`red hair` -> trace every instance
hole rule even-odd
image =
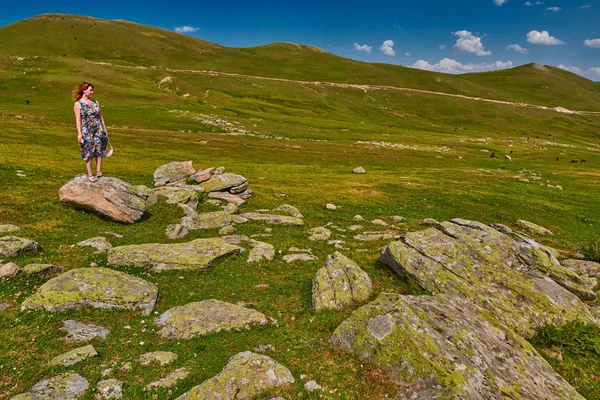
[[[79,101],[82,97],[83,95],[83,91],[87,90],[90,86],[93,88],[95,87],[90,83],[88,82],[82,82],[79,87],[80,88],[76,89],[73,93],[73,96],[75,101]]]

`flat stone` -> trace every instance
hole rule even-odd
[[[32,263],[34,264],[29,264],[22,268],[22,272],[28,275],[32,275],[48,277],[54,276],[60,274],[64,272],[63,268],[59,266],[51,264],[44,264]]]
[[[329,255],[323,267],[316,272],[312,282],[312,307],[317,311],[324,309],[339,309],[357,302],[362,302],[367,300],[372,292],[372,284],[368,274],[359,267],[356,263],[339,252]]]
[[[249,328],[253,325],[265,325],[268,321],[265,315],[257,311],[221,301],[212,299],[187,304],[183,306],[178,306],[170,309],[155,319],[155,323],[163,328],[157,333],[163,337],[189,339],[210,333],[222,331],[237,330],[245,328]]]
[[[18,265],[14,263],[11,262],[0,266],[0,279],[4,279],[11,278],[15,276],[19,273],[20,269]]]
[[[357,167],[352,170],[353,173],[358,174],[362,174],[366,173],[365,169],[362,167]]]
[[[231,235],[235,233],[236,232],[236,228],[234,226],[230,225],[226,226],[225,226],[219,230],[219,235]]]
[[[144,390],[151,390],[155,388],[166,388],[173,387],[177,382],[177,381],[181,380],[185,378],[189,375],[189,371],[184,367],[171,371],[166,377],[159,380],[151,383],[146,386]]]
[[[166,204],[184,204],[190,207],[195,209],[197,207],[202,191],[195,190],[177,186],[161,186],[152,190],[160,198],[166,198]]]
[[[328,240],[331,236],[331,231],[328,229],[324,227],[315,227],[317,228],[313,228],[306,231],[310,236],[307,238],[312,241],[324,240]]]
[[[92,345],[86,345],[86,346],[75,349],[60,355],[50,360],[49,365],[52,366],[61,365],[66,366],[70,366],[87,360],[98,355],[98,354]]]
[[[587,276],[596,278],[600,278],[600,263],[592,261],[576,259],[568,259],[560,261],[563,266],[572,270],[578,274],[582,276]]]
[[[273,209],[273,211],[278,212],[283,212],[293,217],[302,219],[304,217],[303,216],[297,208],[291,205],[287,204],[283,204]]]
[[[28,239],[18,237],[14,236],[6,236],[0,238],[0,255],[8,257],[14,257],[26,253],[37,253],[44,250],[35,242]]]
[[[186,216],[181,219],[181,225],[189,230],[212,229],[222,228],[222,227],[234,224],[234,217],[229,211],[215,211],[205,213],[197,214],[193,216]]]
[[[247,182],[246,178],[241,175],[228,173],[222,173],[224,174],[217,175],[213,174],[210,179],[199,184],[206,192],[221,191],[234,187],[241,185]]]
[[[216,168],[212,167],[207,169],[199,170],[190,176],[190,180],[191,180],[197,183],[201,183],[206,181],[210,179],[215,169]]]
[[[1,312],[11,307],[11,304],[6,302],[0,302],[0,312]]]
[[[323,387],[320,385],[314,380],[309,380],[311,381],[306,382],[304,386],[305,390],[310,393],[315,392],[313,391],[318,390],[323,391]]]
[[[177,400],[218,399],[250,399],[269,389],[283,386],[294,383],[294,378],[288,369],[267,356],[246,351],[238,354],[231,358],[228,363],[220,373],[214,377],[209,379],[177,398]]]
[[[288,263],[292,263],[298,261],[311,261],[316,260],[316,257],[310,254],[298,253],[294,253],[296,254],[290,254],[283,256],[283,260],[287,262]]]
[[[337,206],[333,204],[329,203],[327,204],[326,205],[326,209],[331,210],[336,210],[337,208]]]
[[[34,385],[28,392],[13,397],[12,400],[44,400],[49,399],[64,400],[68,400],[80,398],[85,392],[89,385],[88,381],[79,374],[71,372],[65,372],[43,380]]]
[[[440,223],[436,220],[432,218],[425,218],[421,223],[421,225],[425,226],[429,226],[436,227],[440,225]]]
[[[98,250],[96,253],[105,252],[113,247],[109,241],[104,237],[95,237],[77,243],[78,246],[85,247],[92,247]]]
[[[154,183],[156,187],[163,186],[169,183],[180,181],[185,179],[196,172],[192,164],[192,161],[187,161],[183,162],[173,162],[163,165],[155,170],[154,175]]]
[[[228,190],[230,193],[235,194],[239,194],[243,193],[247,190],[249,189],[249,184],[247,181],[238,185],[230,187]]]
[[[156,352],[151,352],[143,354],[139,357],[139,361],[141,365],[148,365],[152,363],[156,363],[162,365],[160,366],[169,364],[177,359],[178,357],[176,353],[165,351],[154,351]]]
[[[172,224],[167,226],[165,230],[165,234],[168,238],[173,239],[178,239],[186,236],[189,232],[189,230],[180,224]]]
[[[359,215],[355,215],[352,219],[354,221],[365,221],[363,217]]]
[[[311,253],[312,255],[312,249],[310,248],[305,249],[296,247],[291,247],[287,250],[290,252]]]
[[[102,340],[106,339],[110,331],[109,329],[99,326],[91,324],[86,324],[78,321],[70,320],[65,320],[60,330],[68,332],[64,339],[70,342],[81,341],[89,341],[95,338],[98,338]]]
[[[361,225],[352,225],[347,228],[347,229],[351,231],[355,231],[358,230],[363,229],[363,226]]]
[[[0,224],[0,233],[9,233],[17,231],[21,229],[21,228],[15,225],[9,224]]]
[[[238,195],[230,193],[222,192],[210,192],[208,195],[209,198],[220,199],[218,200],[223,200],[229,203],[232,203],[239,206],[245,203],[245,200],[243,199]]]
[[[388,240],[398,238],[399,236],[398,232],[393,230],[387,230],[383,231],[366,231],[361,234],[354,236],[354,239],[361,241],[365,241]]]
[[[278,225],[288,225],[299,226],[304,224],[303,219],[293,217],[274,214],[267,214],[251,212],[241,214],[241,217],[251,220],[265,221],[266,223]]]
[[[517,220],[513,225],[518,228],[523,230],[527,233],[533,234],[541,236],[551,236],[554,234],[550,230],[528,221],[522,220]]]
[[[226,168],[223,166],[219,166],[221,167],[217,167],[213,172],[213,175],[220,175],[224,173],[225,173]]]
[[[251,239],[247,236],[243,235],[229,235],[227,236],[222,236],[221,239],[226,242],[235,245],[237,245],[244,241],[248,241]]]
[[[22,303],[21,309],[43,309],[47,311],[63,311],[67,309],[89,306],[96,308],[117,308],[133,310],[141,310],[143,315],[149,315],[153,309],[158,295],[158,289],[154,284],[125,273],[106,268],[90,267],[91,268],[72,269],[46,282],[31,296]]]
[[[109,379],[107,380],[103,380],[97,383],[96,394],[96,399],[100,400],[101,399],[122,399],[122,394],[123,382],[116,379]]]
[[[216,259],[238,253],[242,250],[240,247],[228,243],[219,238],[208,238],[206,239],[197,239],[186,243],[166,244],[149,244],[133,245],[116,247],[110,250],[108,254],[108,263],[115,266],[122,265],[133,265],[139,267],[145,267],[157,271],[172,269],[204,269],[209,267]]]
[[[395,380],[400,383],[399,399],[536,399],[584,399],[563,378],[558,375],[527,341],[517,334],[498,325],[496,321],[490,320],[468,298],[447,294],[428,296],[406,296],[390,293],[381,293],[376,300],[354,311],[351,316],[336,329],[330,339],[331,344],[354,352],[383,369]]]
[[[253,247],[249,253],[247,261],[249,263],[258,262],[263,260],[269,260],[269,261],[273,259],[275,254],[275,250],[273,246],[267,243],[254,240],[250,240],[249,244]]]
[[[238,194],[242,199],[247,200],[253,195],[253,191],[250,189],[246,189],[246,190]]]
[[[380,219],[375,219],[370,222],[373,224],[383,226],[388,226],[388,223]]]

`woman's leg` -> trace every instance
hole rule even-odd
[[[98,177],[102,176],[101,168],[102,166],[102,157],[97,157],[96,160],[96,165],[97,175]]]
[[[90,160],[86,162],[86,167],[88,176],[92,176],[92,159],[90,159]]]

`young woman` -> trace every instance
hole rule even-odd
[[[102,165],[102,156],[108,144],[108,136],[105,125],[98,102],[91,99],[94,92],[94,86],[87,82],[82,82],[78,89],[74,91],[74,100],[75,98],[74,110],[82,158],[86,163],[88,178],[90,182],[96,182],[102,175],[101,169]],[[96,158],[96,175],[94,176],[92,172],[92,160]]]

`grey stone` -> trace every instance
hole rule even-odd
[[[14,236],[6,236],[0,238],[0,255],[8,257],[14,257],[24,253],[37,253],[44,250],[35,242],[28,239],[18,237]]]
[[[17,231],[21,229],[21,228],[15,225],[9,224],[0,224],[0,233],[9,233]]]
[[[251,399],[266,390],[294,383],[294,379],[289,370],[268,356],[257,354],[247,351],[236,355],[230,359],[228,363],[220,373],[214,377],[193,388],[188,392],[177,398],[178,400],[243,399]]]
[[[327,203],[325,207],[327,208],[325,209],[332,210],[336,210],[337,208],[337,206],[333,204],[329,203]]]
[[[95,237],[77,243],[78,246],[85,247],[92,247],[99,251],[95,253],[105,252],[113,247],[109,241],[104,237]]]
[[[157,363],[161,365],[165,365],[169,364],[177,359],[178,357],[176,353],[164,351],[154,351],[156,352],[151,352],[143,354],[139,357],[139,361],[141,365],[148,365],[152,363]]]
[[[6,302],[0,302],[0,312],[1,312],[11,307],[11,304]]]
[[[207,334],[213,332],[235,330],[251,327],[253,325],[265,325],[268,321],[265,315],[257,311],[221,301],[212,299],[187,304],[183,306],[177,306],[170,309],[155,319],[155,323],[163,328],[157,333],[164,337],[189,339]]]
[[[199,190],[189,189],[187,187],[173,186],[164,186],[153,189],[153,192],[159,197],[166,198],[166,202],[169,204],[184,204],[194,209],[197,207],[202,190],[198,191]]]
[[[116,379],[109,379],[107,380],[103,380],[97,383],[96,394],[96,399],[100,400],[101,399],[122,399],[122,394],[123,382]]]
[[[184,162],[173,162],[163,165],[155,170],[154,175],[154,183],[156,187],[163,186],[167,184],[179,181],[185,180],[189,176],[196,172],[192,164],[192,161],[186,161]]]
[[[361,225],[352,225],[348,227],[348,230],[353,231],[359,230],[363,228],[363,226]]]
[[[67,309],[88,306],[99,308],[117,308],[135,310],[140,310],[143,315],[149,315],[154,307],[159,292],[155,285],[140,278],[135,277],[122,272],[106,268],[90,267],[91,268],[72,269],[46,282],[31,296],[22,303],[21,309],[43,309],[47,311],[63,311]]]
[[[98,355],[98,354],[92,345],[86,345],[86,346],[75,349],[60,355],[50,360],[49,365],[52,366],[61,365],[66,366],[70,366],[87,360]]]
[[[233,194],[239,194],[243,193],[247,190],[249,189],[249,185],[247,181],[240,184],[229,188],[228,191]]]
[[[362,174],[366,173],[365,169],[362,167],[357,167],[352,170],[353,173],[358,174]]]
[[[247,182],[246,178],[241,175],[228,173],[218,174],[213,174],[210,179],[206,181],[199,184],[206,192],[221,191],[225,190],[230,188],[239,186]]]
[[[363,217],[359,215],[355,215],[352,219],[354,221],[365,221]]]
[[[563,266],[572,270],[576,273],[582,276],[587,276],[596,278],[600,277],[600,263],[592,261],[576,259],[568,259],[560,261]]]
[[[225,226],[219,230],[219,235],[231,235],[235,233],[236,231],[235,227],[231,225],[227,225],[229,226]]]
[[[83,395],[89,386],[88,381],[79,374],[71,372],[65,372],[43,380],[34,385],[28,392],[13,397],[12,400],[71,400],[79,398]]]
[[[201,183],[206,181],[209,180],[216,168],[212,167],[211,168],[200,170],[190,176],[190,180],[191,180],[197,183]]]
[[[517,220],[513,225],[518,228],[523,230],[527,233],[529,233],[541,236],[551,236],[554,234],[550,230],[528,221],[522,220]]]
[[[294,253],[296,254],[290,254],[283,256],[283,260],[287,262],[288,263],[292,263],[298,261],[311,261],[316,260],[316,257],[310,254],[298,253]]]
[[[251,239],[247,236],[243,235],[230,235],[226,236],[222,236],[221,239],[226,242],[234,245],[238,245],[239,244],[243,241],[248,241]]]
[[[177,381],[181,380],[185,378],[189,375],[189,371],[184,367],[171,371],[166,377],[159,380],[151,383],[146,386],[144,390],[148,391],[156,388],[167,388],[172,387],[176,385]]]
[[[35,263],[33,264],[29,264],[22,268],[23,273],[28,275],[32,275],[48,277],[54,276],[60,274],[64,272],[63,268],[59,266],[51,264],[39,264]]]
[[[250,189],[246,189],[245,191],[238,194],[238,196],[245,200],[247,200],[253,195],[253,191]]]
[[[254,240],[250,240],[249,244],[253,247],[249,254],[247,261],[249,263],[262,261],[264,259],[268,260],[272,260],[275,254],[275,248],[270,244]]]
[[[181,219],[181,225],[189,230],[212,229],[221,228],[228,225],[232,225],[234,222],[234,217],[230,212],[224,211],[216,211],[194,215],[196,216],[186,216]]]
[[[225,173],[225,169],[226,170],[224,166],[220,166],[215,169],[214,168],[213,175],[221,175]]]
[[[283,204],[272,210],[275,211],[283,212],[293,217],[302,219],[304,217],[303,216],[297,208],[291,205],[285,204]]]
[[[168,238],[173,239],[178,239],[184,237],[189,233],[188,229],[183,226],[180,224],[172,224],[167,226],[165,230],[165,234]]]
[[[265,221],[266,223],[278,225],[292,225],[297,226],[305,224],[302,219],[289,216],[285,216],[272,214],[255,213],[249,212],[241,214],[241,217],[251,220]]]
[[[88,341],[97,338],[104,340],[108,335],[110,331],[109,329],[99,326],[91,324],[86,324],[78,321],[70,320],[65,320],[60,330],[68,332],[64,339],[71,342],[78,341]]]
[[[318,227],[307,230],[307,232],[310,236],[307,238],[312,241],[324,240],[328,240],[331,236],[331,231],[328,229],[324,227]]]
[[[375,219],[370,222],[373,224],[383,226],[388,226],[387,222],[384,221],[380,219]]]
[[[15,276],[19,273],[20,269],[18,265],[14,263],[11,262],[0,266],[0,279],[4,279],[11,278]]]
[[[228,243],[218,238],[207,238],[205,239],[197,239],[189,242],[170,244],[149,244],[133,245],[116,247],[110,250],[108,256],[108,263],[111,265],[134,265],[138,267],[146,267],[155,271],[159,271],[171,269],[204,269],[209,267],[216,259],[238,253],[242,250],[240,247]]]
[[[304,386],[305,390],[310,393],[315,392],[313,391],[318,390],[323,391],[323,387],[320,385],[314,380],[309,380],[311,381],[306,382]]]
[[[393,230],[387,230],[383,231],[366,231],[361,234],[354,236],[354,239],[361,241],[365,241],[388,240],[398,238],[399,236],[398,232]]]
[[[243,199],[238,195],[230,193],[222,192],[210,192],[208,195],[209,198],[217,199],[226,201],[226,202],[234,204],[239,206],[245,203],[245,200]]]

